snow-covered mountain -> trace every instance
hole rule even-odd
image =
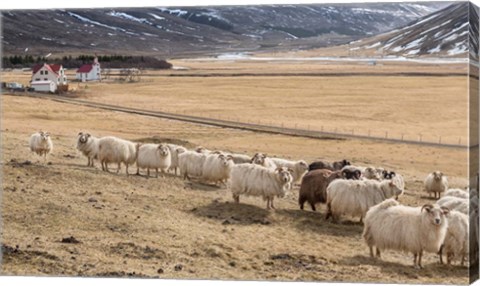
[[[478,58],[478,38],[474,37],[469,38],[469,35],[478,34],[478,15],[472,4],[468,2],[459,2],[414,21],[403,27],[381,35],[359,41],[353,43],[350,48],[359,51],[356,53],[368,53],[368,50],[377,50],[384,55],[391,55],[411,57],[416,56],[465,57],[469,51]]]
[[[397,28],[446,6],[446,2],[422,2],[418,3],[366,3],[344,4],[237,6],[134,8],[71,10],[46,10],[2,11],[3,29],[2,41],[4,54],[22,54],[28,47],[30,53],[37,54],[53,53],[65,54],[94,52],[112,54],[151,54],[167,57],[189,56],[248,51],[306,49],[341,44],[365,37],[381,33]]]

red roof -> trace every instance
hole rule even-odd
[[[46,66],[47,70],[48,70],[58,75],[59,70],[62,68],[62,65],[58,64],[54,64],[50,65],[46,64],[38,64],[34,66],[32,70],[33,74],[35,74],[44,66]]]
[[[77,73],[87,73],[91,71],[93,67],[93,65],[91,64],[85,64],[81,66],[77,71]]]

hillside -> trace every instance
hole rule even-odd
[[[451,5],[430,15],[421,18],[399,29],[371,38],[354,42],[350,44],[350,49],[355,54],[363,54],[373,53],[386,55],[403,56],[407,57],[418,56],[465,57],[469,50],[478,55],[478,41],[469,40],[469,30],[478,34],[478,21],[469,21],[469,14],[471,19],[475,18],[474,13],[476,12],[472,5],[467,2],[459,2]]]
[[[2,41],[4,54],[22,54],[26,52],[36,55],[43,55],[48,53],[63,54],[85,53],[89,51],[105,54],[111,53],[148,54],[169,58],[184,56],[207,55],[229,52],[309,49],[341,44],[369,36],[379,34],[397,28],[426,15],[433,13],[448,3],[388,3],[300,5],[230,6],[206,7],[94,9],[86,10],[64,10],[60,9],[41,11],[30,10],[16,11],[7,11],[3,13],[3,36]]]

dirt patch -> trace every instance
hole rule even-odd
[[[154,137],[141,138],[133,140],[133,141],[143,143],[152,143],[156,144],[163,143],[174,144],[183,146],[188,148],[192,148],[196,146],[188,141],[174,138],[165,138],[157,136],[152,136]]]
[[[167,255],[165,251],[147,246],[144,247],[136,245],[135,243],[129,242],[124,243],[122,242],[110,247],[110,249],[113,253],[118,254],[126,258],[135,258],[147,260],[151,259],[162,260],[166,259]]]

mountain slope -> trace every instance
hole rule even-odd
[[[190,56],[242,51],[305,49],[344,43],[370,35],[378,34],[398,27],[435,11],[446,3],[396,3],[384,4],[370,3],[360,4],[236,6],[172,8],[140,8],[69,10],[23,11],[7,11],[3,13],[3,50],[5,54],[22,54],[27,47],[30,53],[37,55],[45,54],[50,52],[60,54],[97,52],[106,53],[151,54],[166,57]]]
[[[350,49],[355,51],[357,55],[372,53],[374,50],[377,54],[401,56],[430,56],[453,57],[464,57],[470,49],[478,54],[478,41],[469,40],[469,29],[474,32],[476,30],[478,35],[478,22],[471,21],[469,24],[469,15],[472,14],[471,4],[467,2],[460,2],[451,5],[443,9],[429,15],[421,18],[399,29],[368,39],[352,43]]]

